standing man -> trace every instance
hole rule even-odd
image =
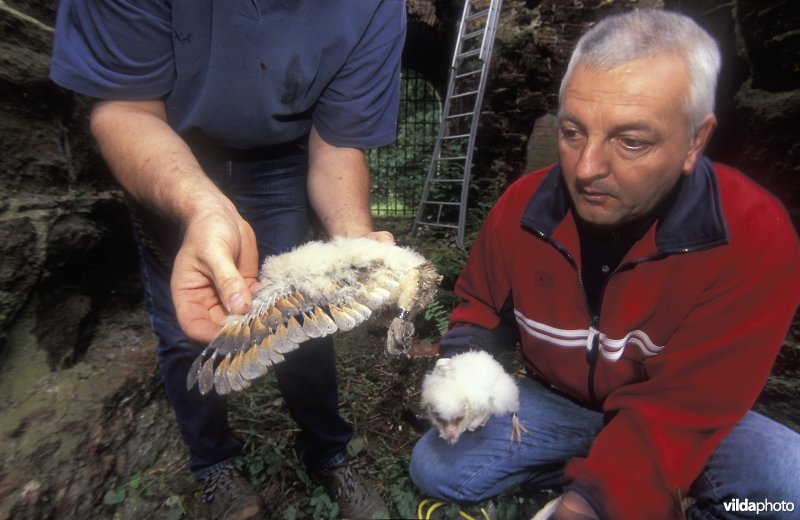
[[[188,366],[218,330],[225,314],[244,312],[250,305],[258,269],[265,256],[284,252],[302,243],[308,237],[313,211],[328,235],[361,236],[392,241],[390,233],[373,231],[369,205],[369,174],[362,149],[386,145],[394,139],[399,95],[399,65],[405,34],[405,6],[403,0],[334,0],[322,2],[158,0],[61,0],[50,76],[59,84],[97,99],[91,115],[91,129],[107,162],[134,205],[145,301],[151,324],[159,339],[158,361],[166,391],[190,454],[189,470],[205,483],[205,494],[214,518],[254,518],[266,515],[259,496],[232,466],[242,447],[228,425],[225,400],[216,395],[201,396],[197,389],[185,390]],[[338,501],[343,516],[362,519],[387,510],[380,497],[355,471],[345,449],[354,431],[339,415],[334,352],[330,339],[310,341],[276,366],[277,380],[290,412],[301,428],[295,444],[298,457]]]
[[[682,15],[659,10],[639,10],[605,19],[580,38],[560,89],[558,165],[525,176],[508,189],[487,217],[456,288],[462,302],[451,317],[451,328],[440,344],[445,356],[469,349],[494,350],[519,343],[528,375],[520,383],[520,421],[529,431],[518,448],[509,449],[510,417],[491,419],[484,428],[464,434],[452,448],[431,430],[414,447],[410,470],[413,481],[426,493],[442,499],[466,503],[484,500],[519,482],[564,487],[564,494],[536,518],[636,520],[730,518],[740,502],[765,502],[778,517],[800,505],[800,434],[750,410],[766,380],[800,299],[800,244],[784,209],[775,198],[742,174],[701,155],[716,124],[713,109],[720,58],[715,41],[693,21]]]

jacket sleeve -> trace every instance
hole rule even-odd
[[[494,356],[500,351],[516,344],[519,338],[519,334],[513,314],[513,305],[509,278],[506,273],[502,258],[503,246],[497,226],[497,215],[501,210],[496,206],[489,214],[472,246],[469,258],[456,284],[455,291],[461,301],[450,317],[450,329],[440,342],[440,354],[448,357],[470,350],[486,350]]]
[[[719,442],[750,409],[764,385],[800,298],[800,245],[782,208],[761,206],[758,214],[747,215],[740,223],[745,232],[732,236],[727,268],[711,283],[696,292],[699,296],[660,354],[644,361],[647,379],[641,383],[620,387],[609,395],[604,404],[608,422],[596,439],[587,458],[569,460],[566,470],[569,487],[587,498],[605,519],[680,518],[680,498],[685,496]]]

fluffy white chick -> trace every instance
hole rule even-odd
[[[515,441],[520,445],[522,433],[529,433],[521,424],[517,417],[519,406],[519,392],[515,381],[491,355],[484,351],[471,351],[451,357],[438,360],[436,366],[423,380],[421,398],[421,403],[426,414],[438,430],[439,436],[451,445],[455,444],[466,429],[472,431],[486,424],[490,417],[511,413],[512,421],[511,444]]]

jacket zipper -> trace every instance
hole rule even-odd
[[[587,312],[592,324],[592,327],[597,333],[593,335],[591,347],[586,352],[586,359],[589,366],[587,385],[588,392],[592,406],[598,406],[599,402],[596,395],[594,386],[594,380],[597,362],[599,355],[599,313],[595,316],[589,307],[588,300],[580,271],[572,254],[568,251],[558,242],[551,239],[547,236],[539,231],[534,231],[537,235],[557,249],[571,264],[576,272]],[[601,291],[600,300],[602,305],[602,298],[605,288],[605,282]],[[616,269],[608,278],[614,275],[618,269]]]

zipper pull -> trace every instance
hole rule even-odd
[[[592,325],[589,330],[589,334],[587,338],[587,347],[586,358],[589,366],[587,386],[591,402],[596,406],[600,406],[594,387],[595,373],[599,356],[600,331]],[[599,324],[599,316],[593,316],[593,324]]]
[[[595,329],[594,327],[590,327],[589,332],[587,339],[587,346],[586,359],[590,366],[594,366],[598,360],[599,354],[599,346],[600,334],[599,330]]]

